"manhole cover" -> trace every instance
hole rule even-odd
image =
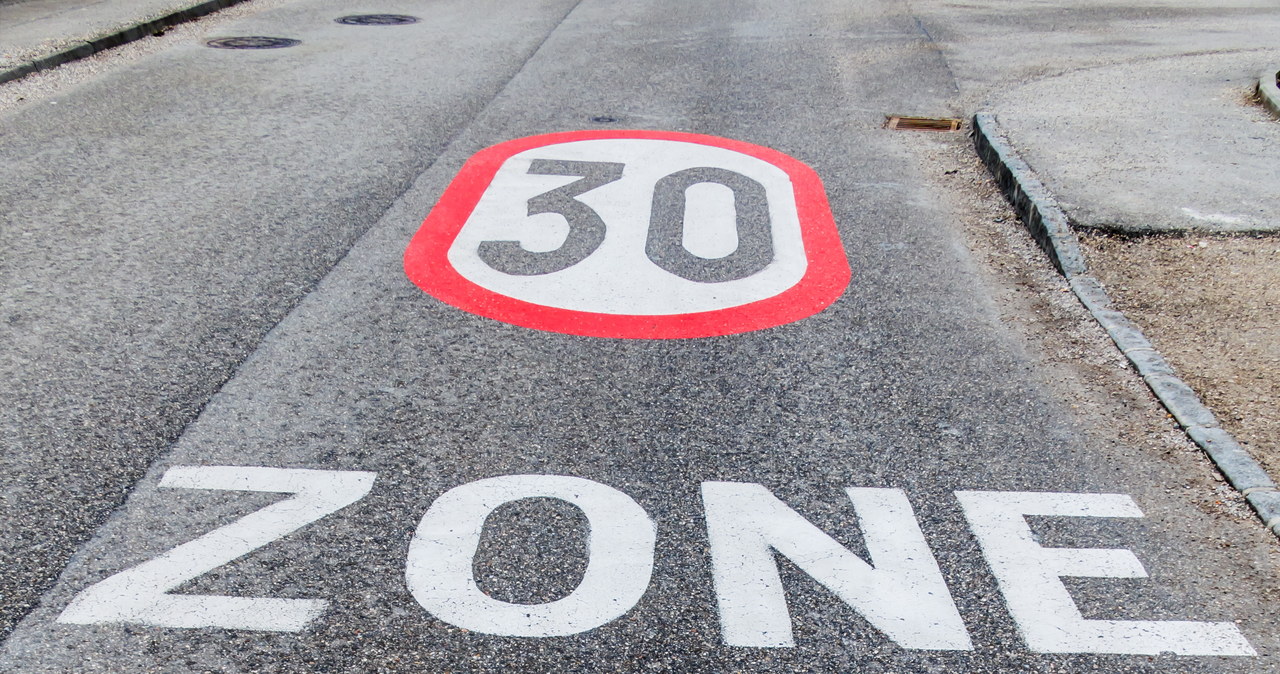
[[[299,40],[277,37],[255,36],[243,36],[239,37],[232,37],[212,39],[205,42],[208,47],[227,49],[269,49],[291,47],[300,44]]]
[[[963,124],[963,120],[954,118],[941,118],[898,116],[886,116],[885,128],[896,130],[936,131],[951,132],[959,130]]]
[[[415,17],[406,15],[386,14],[371,14],[367,15],[354,15],[341,17],[335,21],[341,24],[354,25],[380,26],[387,25],[400,25],[416,23],[420,20]]]

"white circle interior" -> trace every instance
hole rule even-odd
[[[724,148],[682,141],[645,139],[606,139],[577,141],[542,146],[513,155],[504,162],[448,250],[448,261],[464,278],[492,292],[539,305],[577,311],[621,315],[667,315],[706,312],[743,305],[778,295],[797,284],[805,274],[807,263],[792,183],[786,171],[761,159]],[[765,186],[772,229],[773,261],[750,277],[719,283],[694,282],[666,271],[650,260],[645,252],[654,188],[660,179],[675,172],[696,167],[717,167],[746,175]],[[533,159],[624,163],[622,178],[574,197],[596,211],[606,225],[606,236],[598,249],[584,260],[558,272],[527,276],[506,274],[492,268],[476,254],[482,241],[516,241],[532,253],[559,249],[569,232],[565,217],[553,213],[528,216],[528,199],[575,181],[578,177],[528,174]],[[710,259],[726,256],[738,248],[733,192],[726,186],[703,182],[687,189],[683,242],[690,254]]]

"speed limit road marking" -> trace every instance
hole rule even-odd
[[[728,139],[685,133],[625,130],[557,133],[518,139],[490,147],[471,158],[444,193],[405,251],[406,275],[425,292],[462,310],[519,326],[583,336],[655,339],[708,337],[752,331],[801,320],[829,307],[848,286],[850,271],[820,179],[810,167],[775,150]]]

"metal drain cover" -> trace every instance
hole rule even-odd
[[[951,132],[959,130],[963,124],[963,120],[955,118],[941,118],[898,116],[886,116],[885,128],[896,130],[934,131]]]
[[[291,47],[302,43],[298,40],[287,38],[260,36],[242,36],[238,37],[232,37],[212,39],[205,42],[208,47],[227,49],[269,49]]]
[[[412,24],[419,21],[419,18],[407,15],[385,14],[370,14],[366,15],[354,15],[341,17],[335,20],[337,23],[349,25],[381,26],[388,25],[399,25]]]

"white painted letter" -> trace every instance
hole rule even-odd
[[[251,598],[211,595],[175,595],[166,593],[188,581],[266,545],[363,498],[372,488],[376,473],[226,466],[222,467],[171,467],[158,486],[170,488],[289,493],[294,495],[179,546],[158,557],[104,579],[80,592],[60,615],[57,622],[77,624],[130,623],[179,628],[218,627],[232,629],[295,632],[320,615],[328,605],[327,600],[307,599]]]
[[[971,650],[972,646],[965,627],[903,491],[894,489],[850,488],[846,490],[858,517],[874,568],[783,503],[762,485],[749,483],[704,482],[702,488],[723,639],[728,645],[754,647],[792,647],[791,618],[772,551],[782,554],[832,592],[902,647],[914,649]]]
[[[548,475],[512,475],[476,481],[448,490],[433,503],[419,525],[409,547],[406,576],[410,591],[423,607],[442,621],[473,631],[506,636],[545,637],[572,635],[599,627],[625,614],[638,602],[647,589],[652,571],[656,531],[653,523],[638,503],[616,489],[582,478]],[[505,503],[528,498],[555,498],[571,503],[581,510],[589,522],[588,564],[580,585],[565,598],[542,604],[515,604],[492,599],[477,587],[473,573],[473,562],[487,516]]]
[[[956,495],[1025,640],[1032,651],[1054,653],[1098,653],[1155,655],[1166,651],[1182,655],[1257,655],[1234,624],[1222,622],[1085,620],[1059,578],[1063,577],[1144,578],[1148,576],[1140,561],[1128,549],[1041,548],[1023,516],[1098,517],[1143,517],[1142,512],[1129,496],[1120,494],[1091,494],[959,491]]]

